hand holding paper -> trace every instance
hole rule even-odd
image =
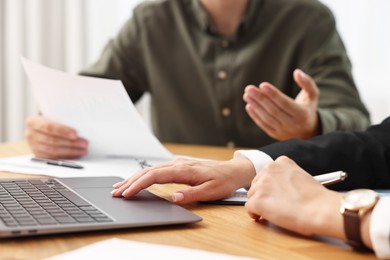
[[[77,131],[71,128],[50,120],[43,116],[38,115],[30,117],[27,121],[25,135],[32,151],[37,157],[56,159],[72,159],[79,158],[86,155],[88,152],[88,142],[86,139],[77,137]]]
[[[30,144],[36,156],[46,159],[76,158],[83,157],[76,162],[84,168],[79,169],[39,163],[41,162],[31,161],[32,155],[0,159],[0,170],[21,173],[48,175],[58,177],[109,176],[118,176],[127,178],[144,167],[146,163],[154,165],[174,158],[150,131],[137,112],[120,81],[86,77],[71,75],[45,67],[23,59],[23,64],[31,83],[38,106],[43,116],[35,116],[29,121],[28,134],[34,135],[26,138],[34,140]],[[88,155],[84,157],[88,149]]]
[[[171,155],[161,144],[149,130],[137,112],[120,81],[71,75],[45,67],[23,59],[24,66],[31,83],[38,106],[43,116],[61,125],[43,123],[41,134],[48,128],[58,136],[69,136],[59,140],[66,144],[73,136],[74,142],[67,149],[72,150],[83,149],[86,145],[85,141],[76,137],[85,138],[89,143],[89,156],[103,155],[132,156],[151,158],[171,159]]]

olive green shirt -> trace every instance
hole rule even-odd
[[[131,100],[135,103],[146,91],[151,94],[152,127],[157,137],[163,142],[168,142],[219,145],[233,145],[247,147],[259,147],[275,141],[259,128],[246,113],[243,98],[244,88],[250,84],[257,85],[264,81],[269,82],[294,99],[300,90],[292,78],[293,69],[300,68],[314,78],[320,90],[318,113],[320,117],[322,134],[337,130],[364,130],[369,124],[368,113],[360,99],[351,74],[351,65],[342,42],[336,30],[334,18],[329,10],[316,0],[252,0],[245,17],[242,21],[234,37],[228,39],[215,32],[205,11],[197,0],[161,0],[159,1],[147,1],[135,8],[132,16],[114,39],[109,42],[97,63],[81,73],[85,75],[122,80]]]

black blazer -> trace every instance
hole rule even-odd
[[[308,140],[300,140],[294,139],[276,143],[260,148],[260,150],[268,154],[274,159],[282,155],[285,155],[292,159],[300,166],[311,174],[315,175],[338,170],[342,170],[348,173],[348,178],[344,181],[329,187],[336,190],[343,190],[359,188],[384,189],[390,189],[390,116],[380,124],[372,126],[364,132],[336,132],[315,137]]]

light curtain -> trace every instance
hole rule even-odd
[[[390,115],[390,77],[388,76],[390,72],[390,30],[388,29],[390,25],[390,18],[389,14],[390,6],[390,1],[386,0],[320,0],[332,10],[336,18],[337,26],[346,46],[348,53],[353,65],[353,73],[360,93],[363,100],[370,111],[372,123],[378,123],[386,117]]]
[[[33,100],[30,89],[21,65],[20,57],[23,56],[51,67],[74,73],[84,66],[86,62],[85,55],[86,38],[85,29],[85,0],[0,0],[0,141],[8,141],[19,140],[23,138],[25,120],[27,116],[37,113],[37,108]]]

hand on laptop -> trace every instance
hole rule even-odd
[[[198,201],[207,201],[216,200],[228,197],[239,188],[245,187],[249,187],[252,180],[256,174],[252,163],[246,158],[236,158],[226,161],[201,160],[191,159],[179,158],[172,161],[156,166],[146,168],[128,179],[114,185],[113,196],[131,197],[140,191],[154,184],[175,183],[191,185],[187,187],[177,190],[172,196],[172,200],[176,203],[181,204]]]
[[[261,83],[258,89],[253,85],[246,87],[243,99],[247,103],[246,108],[248,114],[256,124],[266,132],[271,137],[278,140],[284,140],[292,138],[309,138],[319,134],[319,119],[317,113],[317,109],[319,94],[318,87],[312,78],[298,69],[293,74],[295,81],[301,90],[294,100],[269,83]]]
[[[78,158],[87,154],[88,144],[87,140],[84,139],[77,136],[77,132],[73,129],[50,120],[42,116],[32,116],[26,120],[26,127],[25,136],[33,153],[38,157],[54,159],[65,159]]]

